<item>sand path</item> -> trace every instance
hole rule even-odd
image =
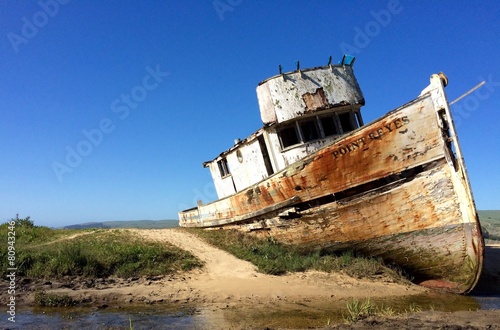
[[[237,278],[244,279],[253,278],[259,276],[254,267],[251,263],[241,260],[226,252],[207,244],[195,236],[179,229],[159,229],[145,230],[133,229],[132,232],[137,235],[149,240],[168,243],[190,252],[205,263],[205,269],[204,274],[211,279],[224,278]]]
[[[130,232],[148,239],[172,244],[190,252],[206,263],[204,268],[189,273],[184,284],[192,296],[199,300],[212,303],[233,300],[241,301],[246,299],[259,300],[298,300],[321,297],[330,299],[368,297],[379,297],[396,296],[422,293],[425,289],[411,285],[403,285],[378,281],[360,280],[339,274],[331,274],[315,271],[311,271],[304,273],[296,273],[283,276],[274,276],[258,273],[251,263],[238,259],[226,252],[211,246],[195,236],[180,229],[151,229],[145,230],[135,229]],[[179,299],[185,299],[179,291]]]

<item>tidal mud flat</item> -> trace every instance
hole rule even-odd
[[[194,235],[178,230],[132,230],[145,239],[168,242],[187,250],[205,262],[205,267],[182,274],[144,278],[86,280],[76,277],[67,278],[61,281],[34,282],[21,279],[17,299],[19,309],[18,320],[23,320],[23,314],[31,320],[42,318],[51,319],[56,327],[77,328],[93,320],[98,329],[128,328],[127,315],[136,328],[148,327],[147,322],[169,323],[175,322],[178,329],[211,329],[317,328],[360,329],[368,327],[382,329],[442,328],[452,325],[457,329],[499,329],[500,319],[500,306],[494,304],[491,310],[482,310],[477,300],[470,297],[437,293],[415,285],[395,283],[383,278],[377,280],[357,279],[340,274],[311,271],[280,276],[274,276],[258,273],[253,265],[205,243]],[[500,245],[489,245],[486,250],[486,260],[483,275],[473,295],[489,298],[499,297]],[[369,298],[378,306],[390,307],[397,313],[405,312],[397,316],[373,316],[348,325],[342,323],[347,304],[354,299],[362,301]],[[37,290],[69,297],[87,309],[65,308],[34,309],[34,297]],[[2,302],[6,299],[6,283],[2,282]],[[113,319],[121,319],[120,325],[113,323]],[[37,321],[38,329],[44,323]],[[10,326],[2,320],[2,326]]]

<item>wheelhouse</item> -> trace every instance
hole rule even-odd
[[[234,145],[214,159],[202,164],[210,169],[219,199],[238,192],[268,177],[356,129],[364,125],[360,109],[364,104],[364,98],[353,72],[354,57],[345,56],[339,64],[302,70],[298,69],[292,72],[282,73],[258,83],[257,92],[261,118],[264,126],[244,140],[236,139]]]

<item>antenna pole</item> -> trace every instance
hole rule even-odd
[[[465,97],[476,90],[477,89],[481,87],[481,86],[485,84],[485,81],[483,81],[471,89],[470,90],[459,97],[451,102],[452,103],[448,103],[451,105],[457,102]]]

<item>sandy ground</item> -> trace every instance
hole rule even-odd
[[[427,293],[427,289],[414,285],[401,285],[382,279],[375,281],[354,279],[344,275],[323,273],[314,271],[280,276],[272,276],[258,273],[253,265],[205,243],[196,237],[179,229],[153,229],[143,230],[129,230],[145,239],[169,243],[191,252],[206,263],[203,269],[182,274],[149,278],[113,279],[83,281],[77,278],[68,278],[65,282],[47,281],[43,283],[30,283],[26,281],[21,283],[22,288],[18,295],[18,304],[29,306],[33,304],[33,293],[38,287],[50,292],[66,294],[87,304],[103,308],[108,307],[124,306],[134,303],[159,304],[193,304],[201,307],[214,324],[214,328],[238,328],[233,325],[238,324],[243,328],[251,328],[251,318],[268,312],[291,311],[297,316],[310,310],[317,310],[316,306],[335,306],[340,300],[345,307],[345,301],[352,298],[397,297]],[[390,328],[426,329],[431,326],[454,324],[461,326],[471,325],[470,320],[476,322],[476,329],[500,329],[499,327],[486,327],[489,325],[496,326],[500,324],[500,311],[465,312],[461,320],[458,314],[430,312],[420,313],[404,318],[364,321],[351,326],[341,325],[341,329],[360,329],[366,327],[383,329]],[[486,279],[477,286],[483,290],[489,290],[493,287],[499,288],[500,260],[500,245],[487,248]],[[242,314],[241,310],[252,311],[255,316],[249,315],[249,311]],[[430,323],[419,326],[417,320]],[[406,322],[414,322],[408,328]],[[280,324],[273,326],[279,328]],[[7,291],[2,289],[2,294]]]

